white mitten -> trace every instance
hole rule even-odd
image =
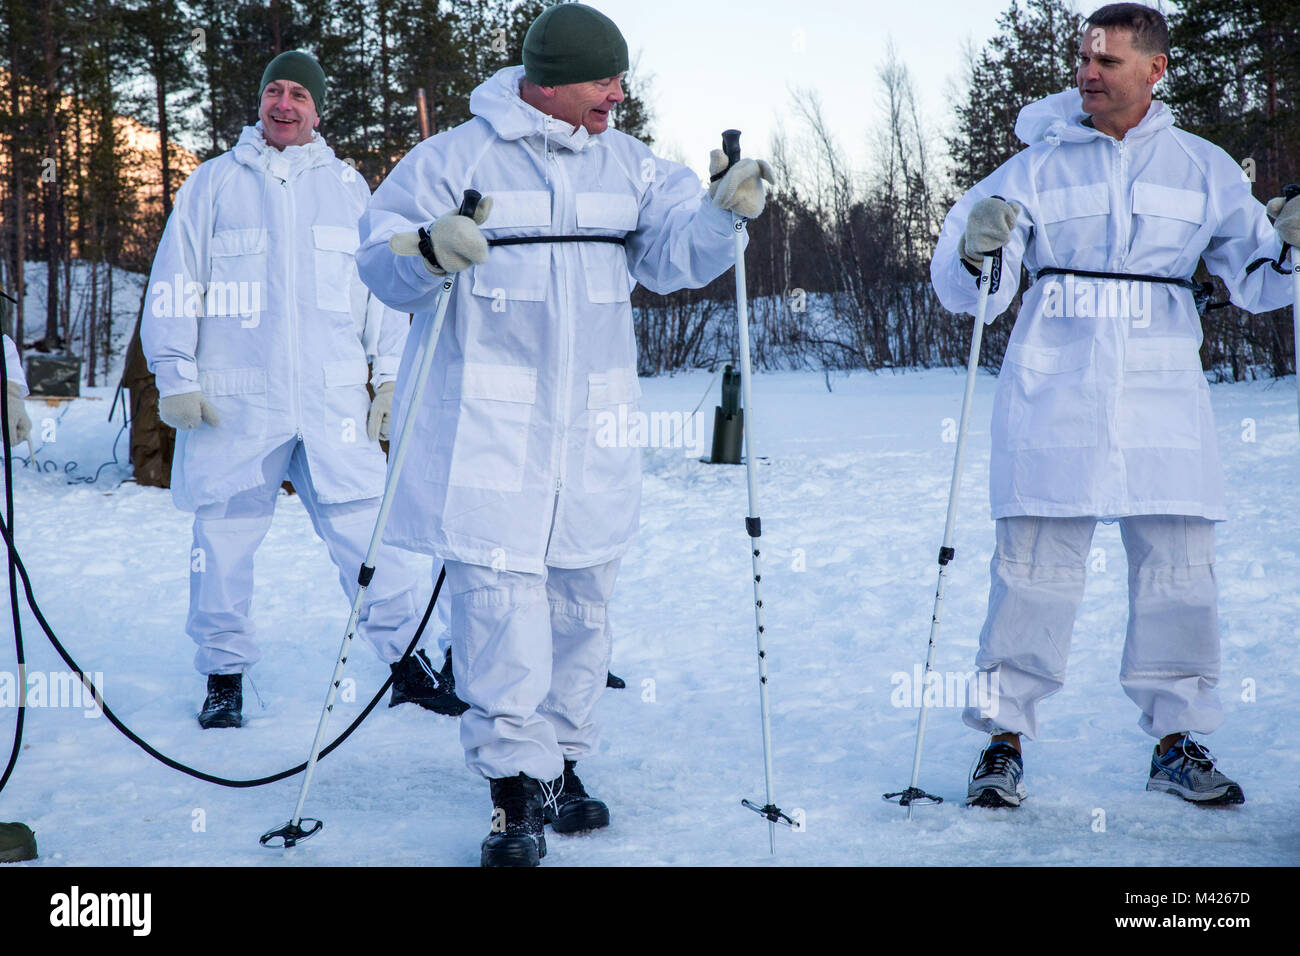
[[[206,399],[200,390],[161,398],[159,405],[159,415],[164,423],[178,430],[192,430],[204,424],[214,427],[219,426],[219,417],[216,409]]]
[[[764,209],[765,195],[764,179],[769,183],[775,182],[773,169],[767,161],[743,157],[718,180],[710,182],[709,193],[712,202],[715,206],[747,219],[756,218]],[[710,152],[710,177],[716,176],[727,168],[728,159],[722,150],[716,149]]]
[[[1012,235],[1021,207],[1016,203],[990,197],[975,203],[968,217],[964,234],[959,242],[958,252],[964,260],[975,268],[981,268],[983,256],[994,252],[1006,245]]]
[[[492,208],[492,198],[482,197],[479,201],[472,220],[455,212],[446,214],[435,221],[428,232],[437,266],[423,258],[419,248],[419,233],[398,233],[389,238],[389,247],[395,254],[403,256],[421,256],[428,271],[438,276],[461,271],[473,265],[481,264],[487,260],[489,249],[485,238],[478,227],[486,221]]]
[[[17,382],[10,381],[7,388],[8,394],[8,429],[11,446],[27,441],[31,431],[31,422],[25,408],[25,399],[21,385]]]
[[[390,381],[384,383],[377,388],[369,411],[367,423],[367,433],[371,441],[388,440],[394,391],[394,383]]]
[[[1274,220],[1274,227],[1283,242],[1295,247],[1300,247],[1300,197],[1293,198],[1289,201],[1283,197],[1276,197],[1267,204],[1267,209],[1269,217]]]

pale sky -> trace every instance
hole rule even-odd
[[[867,162],[869,134],[879,115],[877,70],[891,38],[902,61],[909,67],[925,120],[939,133],[951,117],[951,105],[944,96],[948,82],[961,80],[966,41],[982,46],[994,33],[996,17],[1010,5],[1010,0],[870,0],[860,3],[831,0],[583,0],[611,17],[619,26],[641,71],[653,74],[651,97],[657,151],[669,158],[679,158],[701,174],[707,167],[708,151],[719,146],[721,129],[740,128],[745,155],[764,156],[780,116],[792,132],[796,122],[789,115],[790,87],[812,87],[820,93],[827,120],[838,133],[840,144],[856,166]]]

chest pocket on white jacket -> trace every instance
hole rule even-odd
[[[204,315],[208,317],[242,317],[251,326],[267,306],[267,232],[264,228],[220,230],[214,233],[209,244],[210,268],[209,282],[205,291]]]
[[[494,311],[504,311],[495,304],[505,300],[544,301],[550,280],[551,246],[545,242],[518,245],[491,247],[487,262],[472,269],[474,295],[494,299]],[[503,191],[485,189],[483,194],[492,198],[493,208],[483,228],[489,238],[505,235],[544,235],[552,232],[551,193],[543,190]]]
[[[356,228],[342,226],[312,225],[315,250],[316,306],[320,309],[330,311],[349,312],[351,308],[351,287],[355,264],[354,256],[359,245],[359,234]]]
[[[1205,414],[1209,414],[1208,395],[1196,340],[1184,337],[1129,338],[1126,344],[1123,387],[1117,402],[1118,444],[1124,448],[1171,448],[1198,449],[1201,444],[1200,423],[1203,403]]]
[[[1106,252],[1109,247],[1109,216],[1111,208],[1109,192],[1105,183],[1040,191],[1038,198],[1039,219],[1057,263],[1064,267],[1100,269],[1105,266]]]
[[[1169,258],[1179,256],[1203,225],[1206,213],[1206,196],[1201,192],[1175,188],[1139,181],[1133,185],[1133,239],[1131,247],[1135,255],[1132,261],[1141,263],[1143,268],[1164,269],[1163,275],[1173,266]],[[1149,264],[1143,262],[1153,253],[1153,261]]]
[[[1008,377],[1010,390],[1005,441],[1008,449],[1017,450],[1061,447],[1095,447],[1098,441],[1098,394],[1096,372],[1093,366],[1093,338],[1087,337],[1056,347],[1034,346],[1016,343],[1008,344],[1002,374]]]
[[[589,300],[594,303],[628,302],[632,285],[627,266],[625,247],[609,243],[584,242],[579,244],[580,253]],[[639,215],[637,200],[633,196],[625,194],[588,192],[576,195],[576,220],[580,230],[590,230],[607,235],[623,235],[636,229]]]
[[[593,372],[588,375],[588,432],[582,470],[583,490],[588,493],[597,493],[628,486],[639,480],[640,448],[649,442],[648,422],[638,414],[637,401],[640,395],[639,381],[633,368],[615,368],[604,372]]]
[[[442,398],[459,404],[448,482],[452,486],[509,492],[522,490],[530,427],[536,398],[536,368],[488,363],[465,363],[459,381],[453,371],[448,377]]]

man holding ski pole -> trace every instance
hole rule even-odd
[[[997,387],[992,420],[991,505],[997,527],[989,605],[975,664],[988,675],[993,699],[964,712],[965,723],[992,736],[970,780],[967,803],[989,807],[1018,806],[1025,795],[1020,738],[1038,736],[1038,703],[1062,688],[1072,628],[1084,590],[1085,566],[1097,520],[1119,520],[1129,566],[1129,619],[1119,681],[1141,712],[1139,726],[1156,741],[1145,786],[1205,805],[1241,804],[1242,788],[1218,769],[1208,751],[1189,735],[1212,733],[1224,719],[1217,686],[1220,654],[1214,562],[1214,523],[1227,517],[1208,388],[1198,353],[1202,335],[1190,281],[1200,259],[1225,282],[1236,306],[1257,313],[1291,304],[1291,279],[1277,264],[1283,244],[1300,241],[1300,200],[1278,205],[1275,229],[1236,162],[1216,146],[1175,127],[1170,111],[1152,95],[1169,62],[1168,27],[1160,12],[1135,2],[1104,5],[1088,19],[1080,43],[1077,90],[1052,96],[1022,109],[1015,130],[1027,147],[967,193],[948,215],[932,264],[932,283],[944,306],[953,312],[972,312],[981,257],[1001,251],[1002,285],[991,293],[989,317],[1002,313],[1014,297],[1022,263],[1033,279],[1012,332]]]
[[[155,257],[140,340],[159,389],[161,419],[178,430],[171,487],[176,505],[195,514],[187,630],[198,646],[194,664],[207,678],[207,696],[197,720],[203,728],[242,726],[242,676],[260,658],[251,611],[254,554],[269,529],[282,481],[289,477],[338,569],[345,593],[355,593],[357,569],[365,552],[384,486],[385,458],[377,440],[386,438],[397,366],[408,319],[382,306],[356,278],[357,221],[370,195],[365,181],[329,148],[316,130],[325,102],[326,76],[315,59],[299,50],[275,56],[261,78],[258,124],[244,129],[236,148],[200,165],[181,187]],[[366,594],[360,629],[394,673],[394,700],[413,700],[433,709],[439,690],[414,655],[400,660],[419,622],[416,566],[397,549],[390,549]],[[367,377],[375,389],[373,402],[366,390]]]
[[[400,475],[386,541],[445,559],[456,690],[469,707],[460,720],[467,765],[490,781],[494,824],[480,851],[482,865],[536,865],[545,852],[544,821],[563,834],[607,826],[608,808],[587,794],[574,766],[597,745],[594,708],[606,684],[611,642],[607,611],[619,564],[639,525],[640,449],[623,435],[610,442],[597,423],[634,409],[639,393],[629,277],[658,292],[705,285],[733,264],[733,211],[752,218],[763,208],[765,166],[748,159],[732,166],[707,195],[690,169],[661,159],[636,139],[608,127],[628,65],[627,44],[613,22],[590,6],[567,2],[542,12],[524,38],[524,66],[503,69],[474,90],[469,105],[476,118],[417,145],[378,188],[364,217],[358,262],[363,280],[389,307],[416,313],[398,379],[395,426],[414,413],[417,454]],[[443,274],[465,269],[437,343],[427,390],[418,403],[410,400],[411,375]],[[463,189],[482,192],[476,218],[455,215]],[[727,166],[718,151],[713,172]]]

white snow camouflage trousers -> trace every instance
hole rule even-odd
[[[319,502],[301,443],[294,439],[273,450],[263,462],[263,485],[235,495],[226,502],[198,507],[195,514],[187,632],[198,645],[194,665],[203,674],[243,673],[260,659],[251,611],[255,552],[269,530],[282,480],[289,478],[308,513],[318,536],[325,542],[349,604],[356,593],[358,571],[366,553],[379,508],[379,497],[333,504]],[[375,559],[376,571],[366,593],[358,624],[358,633],[366,638],[384,663],[397,662],[419,623],[415,595],[422,577],[410,554],[390,545],[382,545]],[[344,624],[346,606],[340,603],[340,625]]]
[[[564,758],[578,760],[594,751],[599,739],[592,712],[605,688],[612,643],[607,608],[621,561],[617,559],[601,565],[576,569],[547,568],[545,574],[496,570],[447,560],[444,591],[450,598],[452,652],[457,694],[470,707],[460,718],[461,741],[469,768],[490,779],[525,774],[538,780],[552,780],[562,774]]]
[[[1214,553],[1214,522],[1196,516],[1146,515],[1118,518],[1128,561],[1129,619],[1120,669],[1120,685],[1141,710],[1138,726],[1156,739],[1177,732],[1211,733],[1223,722],[1223,711],[1217,692],[1220,657]],[[1073,625],[1084,591],[1086,566],[1097,519],[1093,517],[1054,518],[1023,516],[997,519],[988,611],[975,663],[980,672],[990,672],[983,707],[968,706],[962,714],[965,724],[988,733],[1015,732],[1033,739],[1038,736],[1037,704],[1063,687]]]

